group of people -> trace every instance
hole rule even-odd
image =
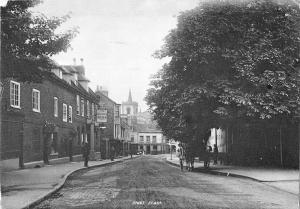
[[[177,155],[180,160],[180,166],[182,171],[183,171],[184,165],[183,166],[185,160],[186,163],[186,168],[188,171],[192,171],[194,168],[194,161],[196,154],[194,150],[190,145],[186,144],[179,144],[179,149],[177,151]]]
[[[203,148],[199,150],[202,152],[197,153],[196,147],[189,144],[184,144],[180,143],[177,151],[177,155],[180,161],[181,172],[182,171],[184,170],[184,160],[186,164],[186,169],[191,172],[194,168],[194,160],[198,153],[199,161],[202,160],[204,161],[204,168],[209,168],[211,159],[211,153],[213,150],[213,158],[215,166],[217,164],[218,156],[218,148],[216,144],[214,144],[214,149],[210,146],[203,145],[202,144]]]
[[[201,157],[200,157],[199,155],[199,159],[200,161],[202,156],[202,160],[204,161],[204,168],[209,168],[211,160],[211,157],[213,157],[213,164],[216,165],[218,160],[218,152],[219,154],[218,148],[216,144],[214,144],[214,148],[213,148],[210,146],[203,146],[203,150]]]

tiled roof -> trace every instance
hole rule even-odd
[[[72,74],[72,71],[69,67],[65,66],[61,66],[63,73],[64,74]]]
[[[84,67],[80,65],[79,66],[75,65],[76,66],[70,65],[66,65],[62,66],[65,71],[65,73],[71,74],[73,73],[77,73],[78,75],[78,81],[88,81],[89,83],[89,79],[86,78],[85,75]]]

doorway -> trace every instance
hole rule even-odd
[[[150,145],[147,145],[146,148],[146,154],[150,154]]]

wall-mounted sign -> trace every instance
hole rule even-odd
[[[95,120],[99,123],[103,123],[107,122],[107,110],[99,109],[101,110],[97,110],[97,120]]]

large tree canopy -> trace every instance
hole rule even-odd
[[[56,33],[56,29],[63,23],[69,19],[69,15],[61,17],[56,17],[48,18],[42,14],[37,16],[32,15],[29,9],[42,2],[39,0],[21,0],[19,1],[9,1],[5,7],[1,7],[1,69],[3,77],[10,77],[12,76],[22,81],[39,82],[43,79],[44,72],[39,69],[50,69],[58,66],[51,60],[51,56],[62,51],[66,51],[70,46],[71,39],[77,34],[77,30],[75,28],[62,33]]]
[[[172,133],[172,125],[168,122],[174,117],[177,121],[175,127],[182,123],[181,118],[185,123],[184,127],[195,130],[215,127],[234,118],[240,117],[262,119],[291,118],[298,114],[299,100],[299,73],[296,68],[299,61],[299,37],[300,9],[296,4],[288,1],[283,3],[263,0],[259,1],[245,1],[241,2],[219,1],[207,2],[192,10],[184,12],[178,17],[177,28],[172,30],[166,38],[165,44],[160,51],[156,52],[158,58],[170,57],[171,61],[156,75],[152,82],[152,87],[148,92],[146,99],[155,116],[162,128],[168,124],[166,128]]]

